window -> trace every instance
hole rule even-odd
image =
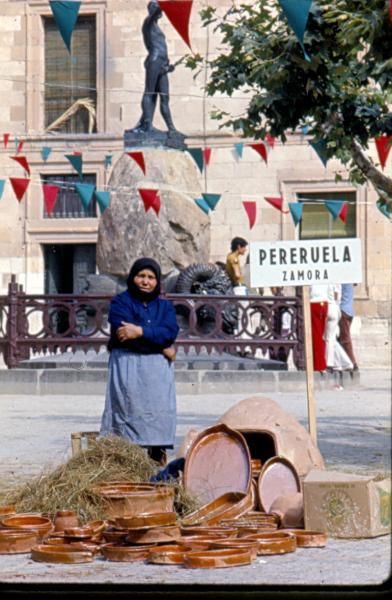
[[[356,192],[329,192],[307,193],[297,193],[297,200],[304,203],[302,218],[300,226],[300,239],[318,239],[333,238],[356,237]],[[334,219],[324,205],[324,200],[343,200],[348,202],[348,210],[345,224],[340,218]]]
[[[70,54],[65,45],[53,18],[44,17],[45,43],[45,124],[46,128],[65,113],[78,99],[89,99],[95,111],[96,105],[96,21],[95,16],[79,16],[72,37]],[[88,133],[96,130],[94,118],[92,129],[89,125],[89,113],[85,108],[81,108],[55,130],[67,133]]]
[[[86,183],[96,185],[96,176],[91,174],[89,175],[83,175],[82,181],[78,175],[42,175],[42,182],[54,184],[60,187],[57,197],[56,203],[50,215],[44,210],[44,218],[92,218],[97,217],[97,212],[95,196],[94,195],[87,209],[85,209],[75,188],[75,183]]]

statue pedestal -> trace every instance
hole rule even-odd
[[[164,146],[172,149],[185,150],[186,148],[185,140],[186,136],[178,131],[161,131],[155,128],[147,132],[136,128],[134,129],[129,129],[124,131],[124,150],[126,151],[136,147],[144,146],[145,147],[160,147]]]

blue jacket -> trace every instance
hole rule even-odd
[[[107,349],[119,348],[142,354],[152,354],[161,353],[163,349],[168,347],[174,342],[179,330],[176,320],[175,310],[171,302],[161,298],[157,298],[145,304],[132,296],[126,291],[115,296],[111,301],[108,320],[111,326],[111,335]],[[120,342],[117,337],[116,332],[122,321],[133,323],[143,328],[143,336],[134,340],[128,340],[124,342]]]

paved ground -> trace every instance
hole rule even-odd
[[[191,584],[194,592],[203,584],[218,586],[222,585],[283,586],[302,585],[309,586],[378,586],[389,577],[391,564],[390,535],[366,540],[330,540],[325,549],[299,549],[293,555],[261,557],[251,566],[219,570],[188,570],[178,567],[160,567],[151,565],[107,563],[100,558],[90,565],[70,566],[47,565],[33,562],[26,556],[0,556],[0,582],[12,584],[21,583],[95,583],[120,585],[158,584],[161,591],[171,584],[176,586]],[[391,439],[391,384],[389,371],[369,371],[361,373],[361,383],[358,389],[318,391],[316,395],[319,448],[329,468],[363,474],[390,473]],[[37,474],[49,461],[54,463],[65,460],[70,456],[70,432],[98,430],[103,404],[103,397],[87,396],[62,397],[0,396],[1,415],[0,426],[0,479],[3,489],[17,480]],[[251,394],[180,396],[178,402],[177,448],[188,428],[202,428],[212,423],[232,405]],[[307,420],[306,397],[304,393],[267,394],[306,426]],[[255,390],[255,394],[262,394],[262,390]]]

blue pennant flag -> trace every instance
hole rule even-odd
[[[202,192],[202,196],[205,201],[211,210],[214,210],[221,197],[221,194],[203,193]]]
[[[97,200],[101,213],[102,214],[108,207],[110,203],[110,192],[106,191],[95,191],[95,196]]]
[[[107,154],[106,156],[105,154],[105,158],[104,165],[105,169],[112,165],[112,156],[111,154]]]
[[[65,156],[69,161],[73,167],[78,173],[81,178],[82,178],[82,172],[83,160],[81,155],[78,155],[73,154],[69,155],[65,155]]]
[[[83,207],[87,210],[89,206],[93,196],[95,188],[95,186],[91,184],[80,183],[76,183],[78,184],[75,184],[76,190],[80,197]]]
[[[302,135],[307,135],[308,131],[309,133],[310,127],[309,125],[305,125],[300,128],[301,130]]]
[[[5,184],[5,180],[1,179],[0,180],[0,200],[2,197],[3,193]]]
[[[41,155],[44,162],[46,162],[48,158],[52,151],[52,148],[47,146],[44,146],[41,150]]]
[[[389,208],[387,204],[380,200],[376,201],[376,205],[379,211],[386,217],[391,220],[392,220],[392,208]],[[1,189],[0,187],[0,191],[1,193]],[[0,192],[0,196],[1,198],[1,194]]]
[[[313,141],[309,142],[312,147],[316,152],[325,167],[328,161],[327,148],[327,143],[325,139],[322,139],[318,141]]]
[[[299,202],[289,202],[288,205],[294,224],[296,227],[302,218],[303,208],[303,203]]]
[[[290,26],[293,30],[302,48],[306,60],[310,62],[310,58],[305,50],[303,41],[312,2],[312,0],[279,0],[279,3],[287,19]]]
[[[333,218],[333,221],[337,219],[341,211],[342,207],[344,203],[344,200],[325,200],[324,203],[325,206],[331,214]]]
[[[188,148],[187,151],[189,152],[196,163],[201,173],[203,172],[204,164],[204,159],[203,152],[201,148]]]
[[[242,158],[244,145],[243,143],[238,143],[234,144],[234,147],[236,155],[240,158]]]
[[[205,202],[204,198],[198,198],[194,200],[197,205],[204,212],[208,215],[210,210],[210,208],[206,201]]]
[[[77,20],[81,2],[79,1],[68,1],[50,0],[49,2],[53,15],[55,21],[65,44],[70,53],[71,38]]]

